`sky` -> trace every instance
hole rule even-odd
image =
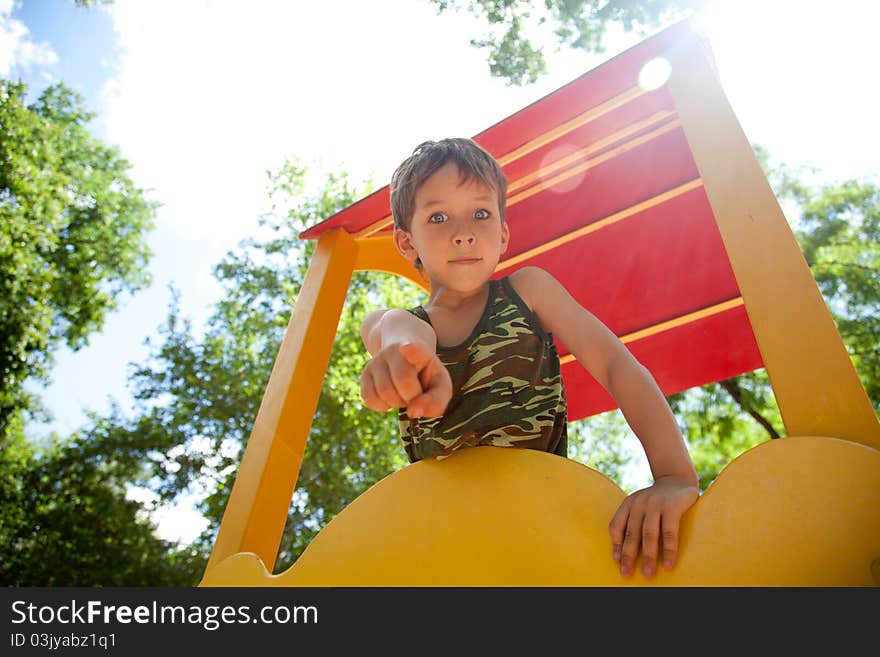
[[[266,173],[296,155],[316,173],[346,170],[355,182],[372,178],[377,188],[387,183],[394,168],[421,141],[449,136],[473,136],[642,40],[640,35],[613,30],[605,53],[598,55],[545,47],[549,72],[536,84],[516,88],[490,76],[484,53],[468,45],[484,31],[469,15],[439,14],[426,0],[304,2],[208,0],[118,0],[110,6],[80,9],[70,0],[0,0],[0,76],[26,80],[33,95],[58,80],[80,91],[97,116],[91,126],[94,136],[118,147],[132,165],[131,178],[161,204],[150,240],[152,287],[124,300],[87,347],[75,353],[60,349],[50,387],[36,389],[55,418],[48,424],[31,427],[32,434],[67,433],[85,424],[84,408],[106,413],[111,399],[127,409],[132,403],[126,380],[132,364],[147,360],[146,337],[154,336],[168,313],[171,284],[181,292],[181,310],[200,327],[220,293],[210,271],[223,255],[257,230],[257,218],[266,205]],[[715,0],[695,19],[710,41],[724,90],[749,140],[767,147],[774,161],[819,168],[821,181],[880,178],[880,132],[877,128],[880,3],[866,0]],[[186,537],[198,529],[192,516],[181,512],[161,525],[166,537]]]

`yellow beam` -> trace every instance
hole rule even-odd
[[[640,340],[650,336],[689,324],[705,318],[713,316],[744,305],[741,296],[733,299],[680,316],[625,335],[619,338],[625,344]],[[560,363],[565,364],[576,359],[571,353],[560,358]]]
[[[620,211],[587,225],[500,262],[496,267],[496,272],[509,268],[542,253],[549,251],[569,242],[602,229],[688,192],[703,185],[701,179],[695,179]]]
[[[834,436],[880,448],[880,424],[792,231],[713,70],[705,44],[688,40],[668,52],[672,73],[668,85],[700,174],[743,298],[788,434]]]
[[[661,111],[642,121],[631,124],[566,156],[552,162],[530,174],[511,182],[508,186],[508,197],[521,188],[525,188],[537,181],[544,179],[555,172],[566,168],[622,140],[628,139],[633,135],[651,126],[655,125],[675,116],[673,111]],[[630,147],[614,151],[614,155],[620,155],[633,147],[680,126],[680,122],[674,120],[667,123],[652,133],[649,139],[640,138],[624,145]]]
[[[320,392],[357,253],[357,244],[343,229],[324,233],[319,239],[277,357],[225,511],[208,565],[207,571],[226,558],[240,552],[254,552],[270,570],[274,565]]]
[[[551,177],[548,177],[549,172],[556,168],[556,162],[526,177],[532,181],[536,178],[540,178],[541,182],[525,189],[521,192],[508,195],[507,202],[508,208],[530,197],[563,181],[592,169],[679,127],[680,123],[676,120],[668,123],[650,132],[627,141],[611,149]],[[570,162],[580,157],[575,158],[576,155],[566,159]],[[581,152],[586,152],[598,149],[587,148]],[[520,187],[518,179],[515,189]]]
[[[598,118],[635,100],[647,92],[637,85],[627,89],[622,93],[598,105],[587,110],[570,120],[536,137],[513,151],[498,158],[499,163],[503,166],[524,156]]]

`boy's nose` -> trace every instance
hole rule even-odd
[[[469,245],[475,243],[475,236],[470,233],[462,233],[454,236],[454,241],[456,245]]]

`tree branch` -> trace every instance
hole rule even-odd
[[[827,269],[837,268],[846,269],[853,269],[863,271],[876,276],[880,274],[877,268],[869,265],[864,265],[859,263],[834,260],[829,260],[825,261],[820,261],[812,263],[812,267],[817,268],[821,267]]]
[[[773,440],[781,437],[769,421],[754,409],[746,406],[742,398],[742,393],[740,388],[734,379],[729,379],[719,382],[721,386],[727,391],[738,405],[761,425],[768,433]]]

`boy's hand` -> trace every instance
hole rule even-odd
[[[652,486],[632,493],[624,500],[612,519],[609,526],[613,548],[613,559],[620,563],[620,571],[625,577],[633,572],[640,548],[642,553],[642,570],[645,577],[653,577],[657,568],[658,548],[662,543],[662,560],[665,568],[670,569],[674,566],[678,551],[680,517],[699,499],[699,489],[671,475],[658,478]]]
[[[366,365],[361,377],[361,392],[365,405],[373,410],[382,412],[394,408],[406,407],[409,417],[436,417],[442,415],[452,395],[452,383],[448,372],[435,353],[420,341],[394,343],[380,350]]]

